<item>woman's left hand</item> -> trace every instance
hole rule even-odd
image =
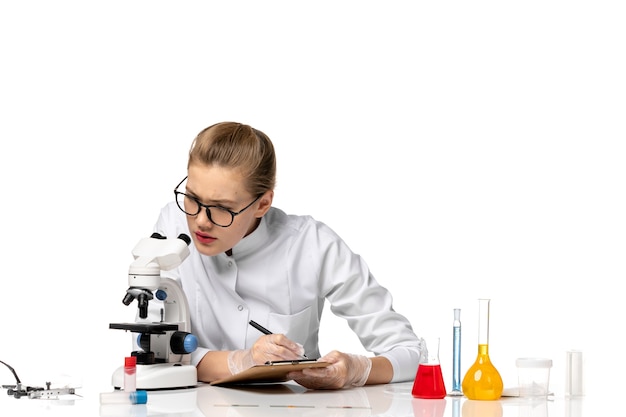
[[[364,356],[344,353],[337,351],[333,351],[318,360],[332,364],[323,368],[308,368],[298,371],[289,373],[288,378],[292,379],[302,386],[312,389],[339,389],[352,386],[361,386],[365,385],[371,369],[372,363],[370,359]]]

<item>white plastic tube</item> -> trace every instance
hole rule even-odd
[[[105,404],[147,404],[147,391],[143,390],[130,392],[119,391],[100,393],[100,403],[104,405]]]
[[[571,397],[583,396],[583,355],[581,351],[574,350],[566,351],[566,360],[565,395]]]

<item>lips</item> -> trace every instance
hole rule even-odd
[[[194,233],[197,241],[202,244],[210,244],[216,241],[218,239],[207,234],[198,231]]]

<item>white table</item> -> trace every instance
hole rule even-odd
[[[0,408],[2,417],[35,416],[89,417],[94,416],[159,416],[182,417],[259,416],[354,417],[373,416],[440,417],[596,417],[607,411],[616,410],[612,401],[586,397],[572,399],[555,397],[544,400],[529,401],[513,397],[504,397],[496,401],[474,401],[461,397],[450,397],[440,400],[422,400],[411,396],[412,382],[347,389],[335,391],[309,390],[292,383],[231,388],[200,384],[196,388],[149,392],[147,405],[99,405],[99,392],[90,392],[86,389],[76,390],[80,396],[69,396],[54,400],[17,399],[7,396],[5,390],[0,398]]]

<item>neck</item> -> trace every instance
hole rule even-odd
[[[261,218],[257,218],[252,224],[250,228],[244,236],[245,237],[249,235],[257,229],[261,221]],[[232,248],[225,251],[225,254],[230,257],[233,253],[233,249]]]

